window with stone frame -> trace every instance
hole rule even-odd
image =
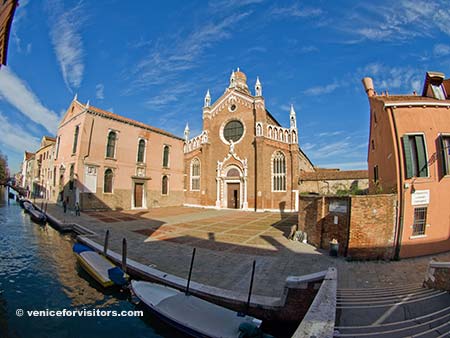
[[[415,236],[421,236],[425,235],[426,224],[427,218],[427,207],[420,207],[418,208],[414,208],[414,216],[413,231],[412,235]]]
[[[286,163],[285,156],[282,152],[278,151],[273,158],[272,169],[272,171],[273,191],[286,191]]]
[[[103,188],[104,193],[112,193],[113,191],[113,173],[112,169],[106,169],[104,175],[104,190]]]
[[[74,188],[74,164],[72,164],[70,165],[69,178],[69,190],[73,190]]]
[[[73,145],[72,154],[75,154],[77,149],[78,138],[79,132],[79,126],[76,126],[75,129],[74,134]]]
[[[191,165],[191,191],[199,191],[200,189],[200,177],[201,173],[200,160],[196,158],[192,160]]]
[[[415,135],[405,135],[402,137],[404,154],[405,162],[405,172],[406,178],[419,177],[428,177],[428,163],[426,153],[426,148],[424,136],[425,135],[419,134]]]
[[[142,163],[144,162],[145,156],[145,149],[146,143],[145,145],[145,140],[141,139],[140,139],[138,143],[138,149],[137,158],[137,162]]]
[[[115,158],[115,150],[117,137],[117,133],[113,131],[110,131],[108,134],[107,146],[106,153],[106,157],[109,158]]]
[[[168,145],[165,145],[163,149],[163,166],[164,168],[168,168],[169,166],[169,161],[170,149]]]
[[[168,184],[169,184],[168,180],[169,180],[167,175],[164,175],[162,178],[162,189],[161,191],[162,195],[168,195]]]
[[[443,175],[450,175],[450,135],[441,135],[440,138],[441,158],[440,157],[441,162],[441,166],[440,164],[441,170]]]

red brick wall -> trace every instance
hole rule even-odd
[[[335,197],[327,196],[301,196],[299,203],[299,229],[307,233],[309,243],[317,247],[328,250],[330,241],[335,238],[339,244],[339,254],[348,256],[354,259],[393,259],[396,213],[396,195],[370,195],[368,196]],[[345,212],[330,211],[330,204],[337,202],[347,207]]]
[[[359,259],[392,259],[394,255],[394,245],[396,214],[396,195],[370,195],[366,196],[353,196],[351,200],[350,236],[347,256]]]

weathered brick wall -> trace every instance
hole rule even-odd
[[[351,208],[350,233],[347,256],[358,259],[392,259],[394,255],[394,247],[396,212],[396,195],[368,195],[366,196],[353,196],[351,200]]]
[[[450,291],[450,262],[437,262],[432,260],[429,265],[426,277],[424,282],[424,286],[435,289],[447,291]]]
[[[356,259],[392,259],[394,254],[394,244],[396,212],[396,195],[370,195],[368,196],[334,197],[330,196],[300,196],[299,207],[299,229],[307,233],[309,243],[320,248],[329,250],[329,242],[333,239],[337,239],[339,244],[339,254]]]

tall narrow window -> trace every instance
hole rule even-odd
[[[413,232],[413,236],[416,236],[425,235],[426,222],[427,218],[427,207],[421,207],[419,208],[415,208],[414,211],[414,217]]]
[[[144,162],[145,146],[145,142],[142,138],[140,141],[139,139],[138,147],[137,162],[141,163]]]
[[[441,155],[441,159],[442,163],[441,166],[443,175],[449,175],[450,173],[450,136],[446,135],[440,137]]]
[[[195,158],[197,159],[192,160],[191,165],[191,189],[192,191],[196,191],[200,190],[200,163],[199,159]]]
[[[110,169],[106,169],[104,175],[104,193],[112,193],[113,189],[112,190],[113,182],[113,171]]]
[[[59,158],[58,157],[59,152],[60,140],[60,136],[58,136],[57,141],[56,148],[56,152],[55,159]]]
[[[69,189],[72,190],[73,190],[74,186],[74,164],[72,164],[70,165],[69,180]]]
[[[378,165],[375,165],[374,168],[374,183],[377,183],[379,180],[379,172]]]
[[[107,147],[106,152],[106,157],[110,158],[114,158],[115,156],[115,149],[117,136],[116,132],[112,131],[110,131],[108,135]]]
[[[75,154],[77,149],[78,138],[79,130],[79,126],[76,126],[75,129],[74,133],[73,146],[72,153]]]
[[[163,167],[169,167],[169,156],[170,150],[169,146],[165,145],[163,151]]]
[[[168,176],[164,175],[162,178],[162,195],[167,195],[168,193]]]
[[[426,155],[426,150],[424,136],[422,135],[406,135],[402,137],[403,141],[403,146],[404,150],[406,173],[406,178],[419,177],[428,177],[428,165]]]
[[[273,166],[272,170],[273,190],[274,191],[286,191],[286,163],[284,154],[281,152],[277,152],[274,157],[273,160],[272,166]]]

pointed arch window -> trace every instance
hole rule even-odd
[[[201,173],[200,160],[196,158],[192,160],[191,165],[191,191],[199,191],[200,189],[200,177]]]
[[[106,157],[111,158],[115,158],[115,150],[117,137],[117,133],[113,131],[110,131],[108,135],[107,146],[106,153]]]
[[[76,126],[75,129],[74,134],[73,145],[72,154],[75,154],[77,149],[78,138],[79,132],[79,126]]]
[[[137,162],[142,163],[144,162],[145,158],[145,150],[146,144],[145,140],[141,139],[140,138],[138,145]]]
[[[168,190],[169,180],[167,175],[164,175],[162,178],[162,189],[161,191],[162,195],[168,195]]]
[[[169,161],[170,149],[168,145],[165,145],[163,149],[163,167],[167,168],[168,166],[169,168]]]
[[[113,171],[110,169],[106,169],[104,175],[104,193],[112,193],[113,191]]]
[[[277,152],[273,158],[272,169],[272,171],[273,191],[286,191],[286,162],[284,154],[281,152]]]

